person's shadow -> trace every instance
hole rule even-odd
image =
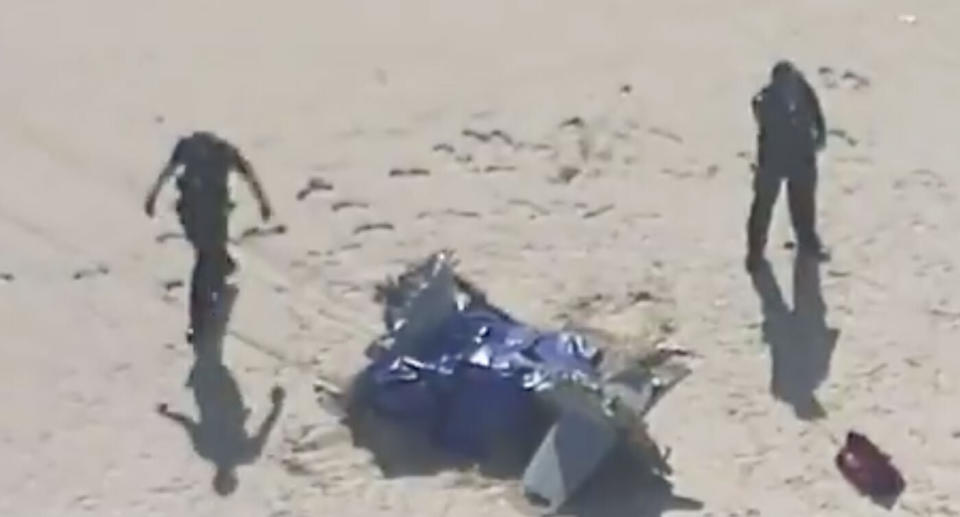
[[[751,275],[754,288],[760,298],[764,319],[762,327],[764,341],[770,346],[771,362],[771,391],[774,397],[790,404],[799,418],[807,420],[822,418],[825,412],[815,395],[815,391],[826,378],[829,372],[831,358],[839,335],[839,330],[828,327],[825,320],[826,306],[822,296],[820,278],[820,260],[799,253],[794,261],[793,280],[794,284],[793,309],[787,307],[770,264],[765,260]]]
[[[279,416],[284,396],[282,388],[274,387],[271,392],[272,408],[253,436],[248,436],[245,423],[251,411],[245,406],[237,383],[230,371],[222,362],[222,340],[237,291],[234,286],[227,286],[224,291],[224,299],[219,313],[210,326],[208,334],[199,337],[195,352],[195,362],[189,376],[187,384],[193,391],[199,414],[198,422],[185,414],[170,410],[165,403],[159,404],[156,409],[159,414],[181,425],[188,434],[197,454],[215,465],[216,471],[213,481],[214,491],[222,496],[230,495],[236,488],[238,482],[236,472],[238,466],[252,463],[260,456],[267,439]]]

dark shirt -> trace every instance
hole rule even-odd
[[[804,82],[796,99],[785,98],[780,89],[768,85],[752,98],[752,107],[755,118],[759,126],[758,143],[761,154],[778,158],[811,158],[822,144],[824,136],[824,123],[818,99],[810,86]]]
[[[184,171],[177,179],[176,183],[183,203],[193,211],[203,206],[225,208],[228,200],[228,174],[236,159],[234,150],[216,137],[203,133],[197,133],[179,141],[174,150],[173,158],[176,162],[184,164]]]

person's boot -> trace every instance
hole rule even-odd
[[[226,253],[225,277],[230,277],[236,272],[237,268],[236,264],[232,256],[228,253]]]
[[[801,240],[798,243],[798,253],[815,259],[821,262],[825,262],[830,260],[830,253],[823,245],[818,237],[813,237],[813,238]]]

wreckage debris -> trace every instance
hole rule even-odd
[[[573,166],[562,166],[555,177],[551,179],[551,183],[568,184],[583,172],[581,168]]]
[[[569,331],[546,331],[524,324],[489,302],[481,290],[453,272],[454,261],[451,252],[437,252],[400,275],[377,287],[375,299],[384,306],[385,334],[368,348],[369,365],[354,380],[348,413],[371,412],[394,423],[421,430],[438,449],[480,462],[496,457],[505,443],[530,445],[524,457],[530,459],[522,476],[525,493],[557,509],[580,489],[618,445],[626,443],[650,456],[658,474],[669,472],[661,453],[647,433],[643,418],[660,398],[691,371],[685,366],[665,359],[654,366],[636,364],[613,374],[603,370],[603,353],[580,333]]]
[[[531,498],[552,508],[558,508],[578,488],[583,485],[617,444],[617,435],[615,429],[602,421],[581,412],[572,411],[562,415],[556,425],[551,428],[545,437],[541,446],[531,460],[524,474],[523,482],[525,493]],[[577,443],[576,449],[570,446]]]

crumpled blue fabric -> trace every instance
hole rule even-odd
[[[597,379],[601,354],[579,335],[565,332],[545,332],[519,322],[498,310],[481,306],[453,312],[419,349],[418,357],[386,353],[368,366],[370,401],[374,410],[393,419],[407,422],[430,433],[436,444],[447,450],[480,460],[490,452],[490,438],[497,433],[521,434],[529,428],[531,418],[537,413],[535,392],[549,387],[558,376],[567,376],[576,373]]]

